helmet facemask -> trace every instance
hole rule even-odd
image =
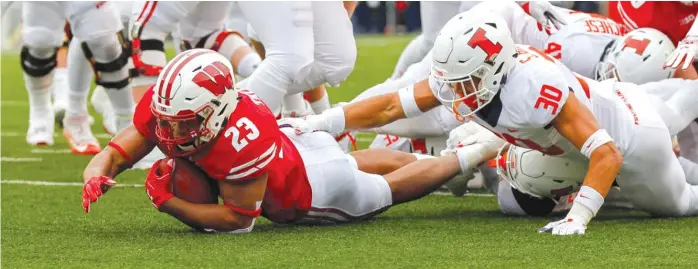
[[[597,67],[596,72],[597,77],[596,80],[601,81],[609,79],[614,79],[618,81],[622,81],[620,75],[619,75],[617,66],[615,62],[615,55],[610,55],[605,57],[610,58],[600,61]]]
[[[199,150],[203,145],[210,141],[216,136],[217,132],[208,128],[207,124],[215,110],[212,106],[208,105],[203,107],[196,112],[190,111],[184,111],[175,116],[171,116],[158,113],[153,107],[151,107],[157,123],[155,131],[160,143],[167,148],[170,155],[175,156],[187,156],[192,154]]]
[[[496,92],[489,89],[484,82],[484,80],[492,69],[487,65],[483,65],[464,77],[455,79],[448,79],[437,76],[433,76],[436,81],[441,85],[437,92],[436,97],[440,102],[451,104],[451,110],[456,116],[461,121],[475,113],[491,102]],[[462,104],[466,105],[469,111],[464,113],[457,108]],[[434,72],[438,74],[439,71]]]

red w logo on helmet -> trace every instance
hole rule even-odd
[[[232,73],[230,69],[224,64],[218,61],[216,61],[209,65],[204,67],[194,76],[192,80],[195,84],[208,90],[217,96],[223,94],[228,89],[233,88],[233,82]]]
[[[501,43],[493,43],[490,39],[485,36],[486,32],[483,28],[478,28],[475,33],[471,38],[467,44],[472,48],[478,47],[482,49],[487,55],[486,61],[493,61],[496,56],[501,52],[502,48]]]
[[[626,47],[635,49],[635,51],[638,55],[642,55],[647,47],[649,45],[650,41],[649,39],[643,39],[641,40],[635,39],[632,37],[628,37],[624,42],[622,50],[624,50]]]

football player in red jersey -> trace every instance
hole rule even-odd
[[[248,232],[252,230],[255,218],[261,214],[275,223],[338,223],[364,219],[378,214],[392,205],[411,201],[427,194],[458,173],[466,170],[483,157],[466,146],[449,155],[437,158],[387,150],[360,151],[345,155],[332,136],[325,132],[296,133],[294,128],[279,127],[271,110],[251,92],[235,90],[231,65],[224,56],[210,50],[194,49],[185,52],[174,58],[161,72],[156,83],[146,94],[137,107],[133,125],[120,132],[101,153],[95,156],[84,171],[83,206],[87,213],[91,204],[117,182],[112,179],[156,146],[169,157],[187,157],[218,183],[223,204],[193,204],[174,196],[170,190],[172,161],[161,160],[155,163],[145,183],[147,193],[155,207],[193,227],[217,231]],[[491,136],[478,139],[496,141]]]
[[[678,69],[676,77],[691,79],[698,79],[698,74],[693,68],[689,68],[698,50],[698,25],[694,22],[698,13],[698,6],[692,1],[610,1],[608,7],[609,17],[615,21],[624,24],[632,29],[647,27],[654,28],[662,32],[668,36],[676,46],[676,49],[666,62],[667,67]]]

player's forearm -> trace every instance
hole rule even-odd
[[[398,93],[390,93],[366,99],[365,100],[350,104],[344,107],[345,125],[345,130],[359,130],[380,127],[393,122],[399,119],[405,118],[405,115],[400,104]]]
[[[126,163],[115,156],[115,150],[107,146],[104,150],[93,157],[85,169],[83,173],[83,180],[86,181],[93,177],[106,176],[112,178],[116,176],[128,167]]]
[[[608,193],[616,176],[620,170],[623,160],[622,156],[613,143],[608,143],[594,150],[591,154],[588,172],[583,185],[578,193],[568,214],[568,218],[579,220],[586,224],[595,216],[604,202],[604,198]]]
[[[592,153],[589,164],[589,169],[584,181],[584,185],[592,188],[604,197],[606,196],[622,165],[623,158],[620,152],[613,145],[607,145],[603,146]]]
[[[160,211],[164,212],[176,218],[189,226],[199,229],[212,229],[220,232],[241,230],[249,228],[252,224],[253,219],[249,217],[239,216],[223,205],[213,204],[194,204],[178,198],[174,197],[162,204]]]

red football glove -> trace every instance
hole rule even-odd
[[[110,187],[115,185],[116,183],[112,178],[105,176],[100,176],[98,177],[91,177],[88,181],[84,183],[82,195],[82,206],[85,212],[89,213],[91,204],[97,201],[99,197],[103,195]]]
[[[174,159],[162,159],[155,162],[151,168],[148,176],[145,182],[145,186],[147,194],[156,208],[159,209],[162,204],[175,196],[171,193],[171,185],[170,183],[174,169]],[[164,160],[165,164],[161,164]]]

